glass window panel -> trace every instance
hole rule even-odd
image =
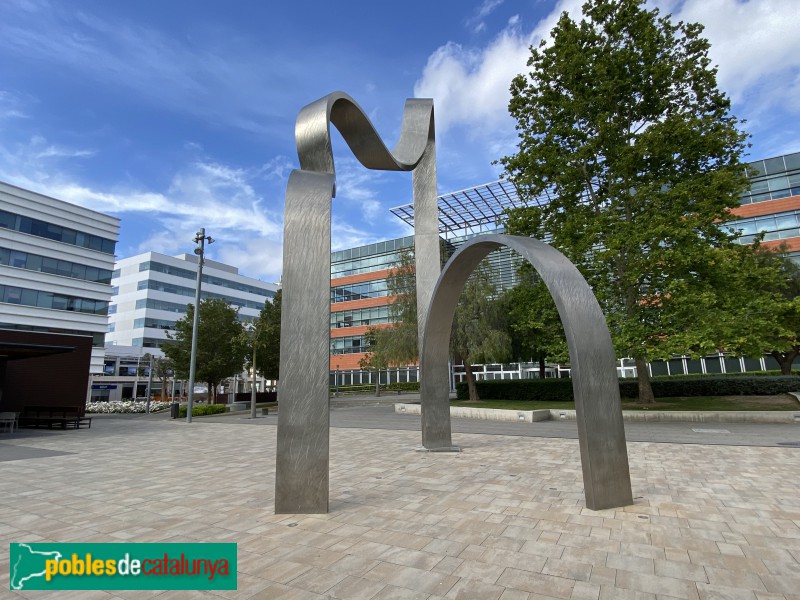
[[[740,361],[738,357],[724,357],[724,361],[725,367],[727,373],[738,373],[742,371],[741,365]]]
[[[670,375],[680,375],[684,374],[683,359],[672,359],[668,361],[669,363]]]
[[[756,228],[756,224],[753,220],[746,221],[745,220],[732,223],[733,227],[741,231],[743,235],[752,235],[757,232]]]
[[[0,227],[11,229],[14,229],[16,220],[16,216],[12,214],[5,211],[0,211]]]
[[[44,257],[42,261],[42,270],[43,272],[55,274],[58,270],[58,260],[51,258]]]
[[[768,180],[769,184],[770,191],[783,190],[790,187],[789,180],[787,176],[783,175],[781,176],[773,177]]]
[[[687,367],[687,374],[701,374],[702,370],[701,361],[699,360],[687,359],[686,363]]]
[[[27,264],[27,254],[23,252],[15,251],[11,250],[9,257],[9,265],[14,267],[21,268],[25,268]]]
[[[757,181],[752,181],[750,184],[750,190],[752,194],[755,194],[767,191],[769,190],[769,186],[767,180],[761,180]]]
[[[750,372],[755,371],[757,372],[762,370],[761,363],[759,359],[749,357],[745,357],[744,360],[746,372]]]
[[[771,231],[775,230],[775,222],[774,217],[764,217],[766,218],[761,218],[755,221],[756,227],[757,232]]]
[[[800,169],[800,153],[792,153],[794,154],[785,155],[784,159],[787,170],[791,170]]]
[[[785,190],[770,192],[770,198],[774,200],[777,199],[789,197],[791,195],[791,191],[788,189],[783,189]]]
[[[72,277],[72,263],[65,261],[61,260],[58,261],[57,274],[63,276],[68,277]]]
[[[785,172],[784,160],[782,156],[773,158],[764,161],[765,169],[767,174],[772,174]]]
[[[51,298],[51,308],[59,310],[67,310],[67,303],[68,299],[65,296],[57,294],[53,294]]]
[[[720,357],[706,357],[704,360],[706,367],[706,373],[714,374],[722,372],[721,368]]]
[[[772,232],[768,232],[764,235],[763,240],[766,241],[770,241],[780,239],[780,235],[777,232],[773,231]]]
[[[62,231],[61,241],[74,245],[76,244],[77,233],[75,230],[64,228]]]
[[[764,359],[766,370],[780,370],[780,366],[776,360],[770,355],[764,355]]]
[[[791,227],[795,227],[797,224],[797,216],[793,213],[788,214],[775,215],[775,220],[777,229],[783,229]]]
[[[668,375],[667,364],[665,361],[654,361],[650,363],[651,365],[651,371],[653,376],[662,375]]]
[[[21,304],[29,306],[36,306],[37,302],[38,292],[34,290],[24,289],[23,288],[21,296]]]

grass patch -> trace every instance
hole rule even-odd
[[[800,403],[792,396],[787,394],[764,396],[719,396],[673,397],[659,399],[653,404],[641,404],[632,399],[622,399],[622,410],[688,411],[761,411],[800,410]],[[575,410],[574,402],[556,401],[539,401],[483,400],[479,402],[459,401],[452,401],[450,406],[458,406],[480,408],[490,408],[523,411],[543,409],[562,409]]]

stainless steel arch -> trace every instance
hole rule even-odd
[[[413,189],[416,220],[415,241],[418,310],[420,338],[425,324],[426,309],[440,270],[439,240],[437,223],[436,166],[433,104],[431,99],[408,99],[405,106],[400,137],[396,146],[389,151],[362,109],[345,93],[335,92],[302,108],[296,122],[295,135],[301,169],[292,172],[288,181],[285,203],[282,325],[279,399],[281,407],[279,411],[275,498],[275,513],[323,513],[328,511],[329,483],[329,348],[331,200],[335,193],[335,169],[331,144],[330,125],[335,125],[359,161],[368,169],[413,171]]]
[[[448,356],[450,332],[457,302],[465,283],[480,261],[492,251],[503,246],[510,247],[530,262],[542,278],[554,299],[565,330],[570,356],[586,502],[588,508],[596,510],[633,504],[632,494],[614,351],[604,316],[590,287],[574,265],[562,254],[547,244],[535,239],[513,236],[488,234],[479,236],[461,246],[445,265],[433,294],[423,335],[421,360],[422,444],[428,450],[444,450],[452,448],[449,403]]]

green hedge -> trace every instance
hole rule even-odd
[[[203,416],[223,413],[227,412],[227,405],[219,404],[213,404],[209,405],[205,404],[193,405],[192,410],[192,416]],[[179,417],[186,417],[187,413],[187,406],[179,406]]]
[[[482,399],[507,400],[574,401],[571,379],[522,379],[520,380],[492,380],[476,381],[476,386],[479,395]],[[469,400],[469,393],[466,383],[457,383],[456,389],[458,400]]]
[[[717,375],[700,377],[692,376],[656,377],[651,381],[654,394],[656,398],[675,397],[751,395],[772,395],[796,391],[800,391],[800,375],[782,376]],[[493,380],[476,382],[478,393],[482,399],[503,400],[573,401],[572,379],[524,379],[522,380]],[[636,398],[638,394],[638,382],[634,379],[619,380],[621,397]],[[458,400],[469,400],[469,395],[466,383],[457,383],[456,388]]]

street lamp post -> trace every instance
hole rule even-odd
[[[153,355],[150,355],[149,368],[149,373],[147,386],[146,393],[146,413],[150,414],[151,395],[153,375],[153,362],[154,358]]]
[[[255,420],[257,411],[256,406],[257,396],[256,379],[257,375],[256,366],[256,353],[257,339],[254,339],[253,344],[253,357],[251,391],[251,418]],[[256,335],[257,331],[254,331],[254,336]]]
[[[187,423],[192,423],[192,417],[193,401],[195,382],[196,359],[199,317],[199,306],[201,293],[202,273],[202,269],[204,262],[204,253],[206,240],[210,244],[215,241],[210,237],[205,235],[205,229],[201,228],[197,233],[193,241],[199,245],[194,251],[198,258],[198,266],[196,284],[191,347],[189,381],[187,412]]]
[[[339,366],[337,363],[335,373],[335,397],[338,398],[339,396]]]

